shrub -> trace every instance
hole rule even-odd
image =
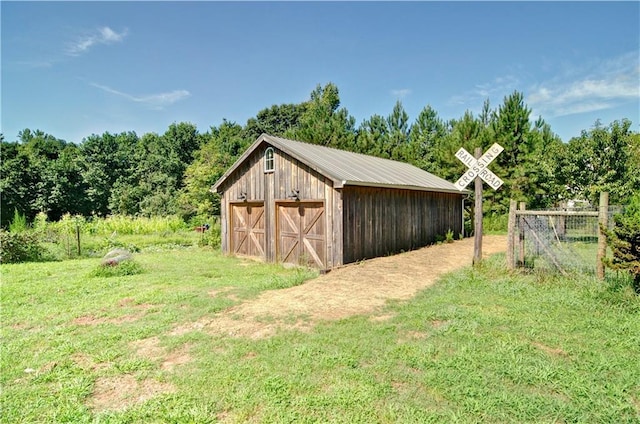
[[[221,244],[221,227],[219,222],[216,222],[207,230],[202,233],[200,238],[198,242],[199,246],[210,246],[214,248],[219,248]]]
[[[12,220],[9,225],[9,231],[12,233],[17,233],[25,231],[28,229],[26,218],[24,215],[20,214],[16,207],[14,210],[14,215]]]
[[[28,231],[16,232],[10,232],[0,229],[0,263],[15,263],[41,260],[45,253],[44,249],[40,244],[37,234]]]
[[[612,230],[601,229],[606,233],[608,239],[608,243],[612,250],[613,254],[613,259],[604,261],[606,265],[613,269],[627,270],[631,274],[633,287],[636,293],[640,294],[640,193],[632,197],[630,203],[626,208],[624,214],[618,214],[614,216],[614,226]]]
[[[139,274],[145,272],[142,266],[133,260],[131,259],[115,264],[102,264],[97,267],[89,276],[96,277],[106,277],[123,276],[134,275]]]

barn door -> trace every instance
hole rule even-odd
[[[324,206],[322,202],[296,202],[294,203],[278,203],[277,208],[277,253],[279,261],[284,262],[316,267],[325,270],[325,237]]]
[[[265,228],[264,203],[243,203],[241,204],[231,204],[231,211],[232,228],[231,239],[231,251],[235,254],[261,257],[265,258]]]

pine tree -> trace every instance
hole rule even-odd
[[[630,203],[623,214],[619,214],[614,217],[614,228],[610,231],[604,230],[608,237],[608,243],[612,250],[614,258],[605,262],[607,266],[613,269],[619,269],[628,271],[632,278],[633,287],[636,293],[640,294],[640,192],[631,198]]]

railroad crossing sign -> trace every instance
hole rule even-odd
[[[462,147],[456,152],[455,156],[469,168],[454,184],[458,190],[462,191],[472,181],[478,176],[494,189],[498,189],[503,184],[502,180],[486,167],[505,149],[497,143],[494,143],[481,157],[477,159]]]

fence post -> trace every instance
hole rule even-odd
[[[507,268],[511,270],[515,269],[515,258],[514,254],[515,240],[516,214],[516,208],[517,202],[512,199],[510,201],[508,222],[507,249]]]
[[[76,232],[77,252],[78,257],[81,257],[81,242],[80,231],[80,227],[79,223],[76,222],[76,229],[75,227]]]
[[[598,223],[599,223],[598,240],[598,245],[596,269],[597,278],[604,279],[605,274],[604,263],[604,259],[606,255],[607,238],[605,232],[604,234],[603,229],[607,229],[608,223],[608,214],[609,192],[600,192]]]
[[[520,220],[518,224],[519,230],[518,256],[518,259],[520,266],[524,266],[525,262],[525,244],[524,221],[524,216],[520,215]],[[518,209],[522,211],[526,210],[526,206],[525,202],[519,202],[519,207]]]
[[[557,217],[557,228],[558,238],[563,241],[566,240],[566,216],[562,215],[561,215]],[[560,204],[560,209],[564,211],[568,211],[568,202],[563,200]]]

